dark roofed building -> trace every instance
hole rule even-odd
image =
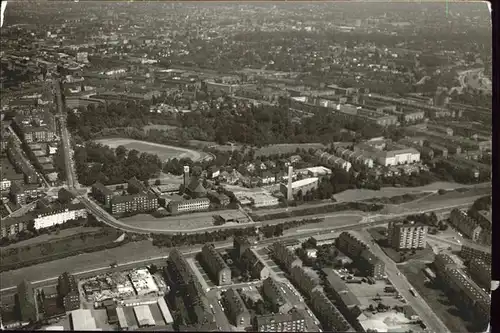
[[[132,177],[128,182],[128,187],[127,189],[128,193],[133,194],[137,194],[146,191],[147,189],[145,185],[135,177]]]
[[[37,316],[35,304],[35,299],[33,287],[31,283],[25,280],[17,286],[17,297],[19,308],[21,321],[28,322],[37,320]]]
[[[204,197],[207,195],[207,191],[203,186],[197,177],[193,177],[185,190],[187,194],[194,198],[199,198]]]
[[[58,282],[58,291],[60,296],[62,300],[63,305],[66,311],[70,311],[75,310],[80,308],[80,296],[76,280],[74,276],[66,272],[59,277]]]

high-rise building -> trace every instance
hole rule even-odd
[[[390,246],[397,250],[416,249],[425,248],[426,244],[426,238],[428,230],[428,226],[421,224],[410,222],[390,222],[387,231],[387,239]]]

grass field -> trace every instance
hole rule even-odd
[[[408,280],[413,286],[421,297],[426,301],[431,308],[439,317],[451,332],[473,332],[471,323],[464,321],[460,315],[459,311],[444,292],[439,288],[435,286],[428,280],[422,270],[427,266],[424,263],[413,261],[407,263],[398,265],[399,270],[406,276]]]
[[[108,245],[114,242],[121,233],[114,230],[101,230],[83,233],[36,244],[17,247],[2,248],[0,251],[2,264],[0,268],[2,272],[12,268],[19,264],[35,264],[41,260],[46,260],[57,259],[66,254],[71,255],[77,251],[83,251],[94,248],[99,246]]]
[[[145,229],[158,230],[162,229],[167,230],[179,230],[179,231],[209,227],[214,226],[214,220],[213,215],[219,214],[222,212],[209,212],[205,213],[196,213],[184,215],[159,218],[154,217],[148,214],[138,214],[131,217],[126,217],[119,220],[131,226],[140,227]]]
[[[173,158],[190,158],[194,161],[198,161],[207,155],[204,153],[193,150],[154,143],[149,142],[130,139],[122,138],[108,138],[104,139],[100,139],[95,141],[111,148],[115,148],[121,145],[128,149],[135,149],[141,152],[145,152],[158,155],[161,160],[167,160]]]
[[[6,249],[26,246],[28,245],[33,246],[34,244],[38,244],[63,238],[71,236],[77,234],[87,232],[94,232],[102,229],[98,227],[74,227],[76,228],[71,228],[60,230],[59,235],[54,232],[50,234],[45,234],[15,243],[2,248],[2,251]]]

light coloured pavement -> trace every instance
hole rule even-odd
[[[394,286],[407,301],[432,332],[437,333],[446,332],[444,333],[449,333],[450,331],[437,315],[433,311],[431,307],[417,294],[417,296],[413,296],[409,291],[412,286],[403,274],[398,270],[396,263],[389,258],[377,244],[372,243],[371,235],[365,230],[363,230],[358,233],[375,255],[384,262],[386,274]]]

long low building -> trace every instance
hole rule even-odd
[[[351,169],[352,165],[351,163],[347,161],[340,157],[338,157],[328,153],[321,150],[316,150],[315,155],[319,158],[322,163],[333,166],[337,168],[344,169],[345,171],[349,171]]]
[[[292,194],[293,196],[297,195],[300,190],[303,195],[304,195],[309,191],[313,190],[317,188],[319,184],[319,178],[315,177],[311,178],[308,178],[296,181],[291,184],[292,188]],[[285,184],[280,184],[280,189],[282,193],[286,196],[288,191],[288,186]],[[286,199],[290,199],[292,198],[288,198]]]
[[[178,214],[187,212],[200,211],[207,210],[210,205],[210,200],[207,198],[201,198],[197,199],[193,199],[178,201],[172,201],[168,203],[168,210],[173,214]]]
[[[71,324],[72,330],[77,331],[93,331],[98,330],[96,324],[95,320],[92,315],[90,310],[86,309],[80,309],[70,312]]]

